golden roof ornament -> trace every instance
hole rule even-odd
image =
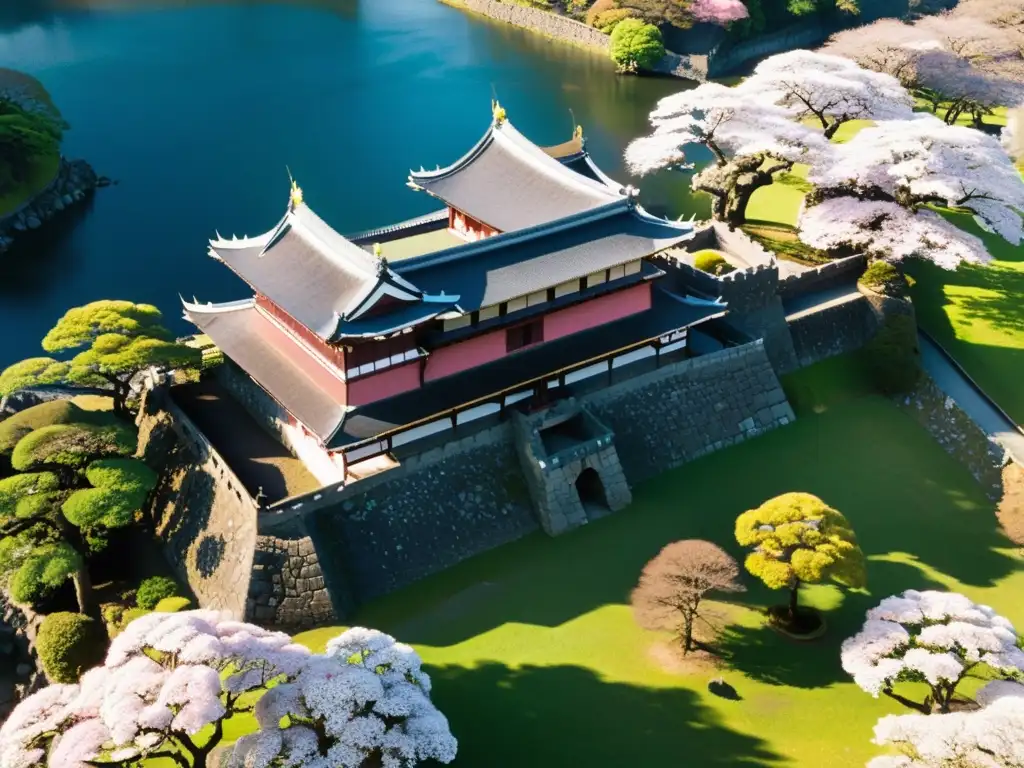
[[[492,114],[495,124],[502,124],[507,118],[506,110],[502,107],[498,101],[495,98],[492,102]]]
[[[302,190],[293,179],[291,183],[290,201],[293,208],[302,205],[304,201]]]
[[[380,243],[374,243],[373,248],[373,253],[376,258],[380,259],[382,256],[382,248]]]
[[[574,138],[582,140],[583,138],[583,129],[582,125],[577,124],[575,128],[574,134]]]

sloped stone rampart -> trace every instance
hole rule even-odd
[[[246,604],[257,533],[257,506],[243,485],[201,432],[175,404],[162,388],[145,392],[138,419],[140,452],[150,466],[163,467],[159,482],[151,497],[149,513],[168,560],[180,579],[188,584],[201,607],[221,610],[240,620],[246,618]]]

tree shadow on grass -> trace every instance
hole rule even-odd
[[[535,768],[650,766],[683,764],[706,767],[779,765],[785,761],[762,740],[725,727],[715,711],[703,704],[698,694],[686,688],[658,689],[603,681],[589,669],[572,666],[510,668],[500,663],[487,663],[474,668],[452,667],[427,668],[434,682],[432,698],[449,719],[453,733],[459,740],[459,754],[454,766],[528,766]],[[728,702],[723,706],[743,706],[743,702]]]
[[[919,569],[905,563],[887,560],[871,560],[868,564],[869,593],[862,591],[844,593],[837,608],[821,612],[827,623],[826,633],[816,640],[800,641],[783,636],[765,624],[758,626],[729,626],[721,633],[714,650],[729,668],[761,683],[802,688],[818,688],[851,681],[840,664],[840,649],[843,641],[861,629],[867,610],[878,604],[882,598],[909,589],[945,589],[944,585],[930,579]],[[778,591],[778,603],[783,603],[787,595]]]

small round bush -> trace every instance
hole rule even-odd
[[[620,71],[629,72],[650,69],[665,55],[665,49],[661,33],[657,27],[634,17],[620,20],[611,34],[610,47],[610,58],[617,64]]]
[[[138,607],[151,612],[162,599],[179,595],[178,585],[173,579],[163,576],[156,576],[147,579],[142,582],[137,592],[137,601]]]
[[[862,284],[884,295],[897,298],[906,298],[909,286],[907,278],[902,275],[896,267],[884,260],[876,260],[869,266],[860,279]]]
[[[86,670],[101,663],[106,651],[106,635],[99,623],[86,615],[69,612],[58,612],[46,616],[41,625],[36,641],[37,652],[47,678],[52,683],[74,684]]]
[[[187,609],[191,602],[187,597],[168,597],[159,601],[155,607],[155,612],[170,613],[175,613]]]
[[[735,270],[735,267],[728,262],[720,252],[708,249],[697,252],[694,256],[694,266],[699,270],[714,275],[723,275]]]

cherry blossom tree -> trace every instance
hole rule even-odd
[[[757,66],[747,85],[778,105],[790,109],[796,119],[812,119],[820,124],[826,138],[831,138],[843,124],[857,119],[876,120],[907,119],[912,116],[913,99],[894,76],[863,68],[848,58],[805,50],[796,50],[769,57]]]
[[[273,687],[255,704],[255,715],[261,730],[240,739],[217,756],[219,768],[329,768],[379,765],[383,768],[409,768],[429,759],[449,764],[456,757],[457,745],[445,718],[429,700],[431,681],[421,668],[421,660],[412,648],[379,631],[354,627],[327,643],[326,656],[310,658],[296,680]],[[282,729],[281,722],[286,716],[288,725]]]
[[[692,189],[711,194],[713,218],[742,224],[749,199],[757,189],[770,185],[778,172],[790,170],[796,162],[808,160],[813,152],[824,150],[826,142],[820,134],[792,119],[792,111],[776,105],[746,84],[733,88],[714,83],[706,84],[662,99],[649,117],[655,130],[648,136],[634,140],[626,149],[625,159],[632,173],[642,175],[683,162],[687,145],[700,145],[709,149],[715,161],[692,178]]]
[[[864,68],[893,76],[906,88],[913,90],[918,87],[918,59],[924,50],[933,49],[939,44],[914,26],[895,19],[881,19],[871,24],[842,31],[832,36],[820,50],[825,53],[851,59]]]
[[[868,768],[938,768],[948,766],[963,768],[1021,768],[1024,763],[1024,686],[1016,682],[994,681],[987,684],[976,694],[981,710],[935,715],[892,715],[882,718],[875,727],[874,743],[896,747],[898,754],[877,757],[868,764]]]
[[[886,598],[876,607],[867,611],[867,620],[858,634],[844,641],[841,652],[842,667],[860,688],[876,697],[882,693],[925,714],[949,711],[958,687],[971,671],[980,666],[987,667],[993,674],[1010,678],[1024,673],[1024,652],[1020,649],[1013,625],[990,607],[976,604],[959,593],[908,590],[901,595]],[[917,702],[894,692],[895,683],[907,681],[924,682],[931,690],[923,702]]]
[[[386,768],[415,765],[427,757],[450,763],[457,747],[445,719],[429,701],[429,681],[414,650],[379,632],[354,628],[328,643],[327,656],[315,656],[284,634],[221,618],[215,611],[193,611],[174,614],[156,613],[137,619],[113,640],[104,665],[88,671],[77,685],[51,685],[21,703],[0,729],[0,764],[5,768],[27,768],[44,764],[57,768],[82,768],[105,765],[136,768],[155,758],[167,758],[182,768],[206,768],[215,764],[261,768],[296,766],[361,768],[371,763]],[[226,719],[253,709],[262,730],[239,740],[233,747],[220,748]],[[288,714],[289,728],[281,729],[281,719]]]
[[[1024,211],[1024,182],[997,138],[967,127],[947,125],[932,115],[920,114],[909,120],[889,120],[864,129],[845,144],[833,145],[808,172],[808,179],[816,188],[800,218],[800,239],[815,248],[844,246],[865,251],[875,257],[897,261],[910,255],[931,260],[947,268],[963,261],[987,261],[989,257],[979,239],[946,224],[925,206],[935,205],[970,210],[984,227],[1016,246],[1024,235],[1020,211]],[[891,204],[896,205],[908,212],[901,215]]]
[[[748,9],[741,0],[694,0],[690,7],[690,12],[696,21],[716,24],[721,26],[725,26],[733,22],[748,18],[749,14]]]

